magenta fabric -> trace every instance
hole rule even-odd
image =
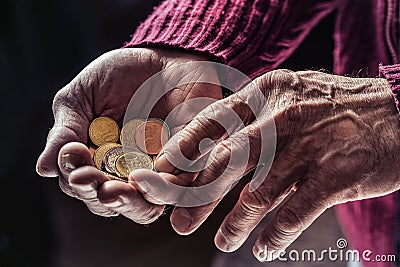
[[[159,46],[175,47],[204,54],[211,58],[234,67],[242,71],[253,78],[275,68],[292,54],[307,34],[323,17],[331,12],[337,5],[337,1],[264,0],[239,1],[225,0],[169,0],[161,3],[147,19],[138,28],[126,46]]]
[[[125,47],[172,47],[205,55],[212,59],[239,69],[253,78],[276,68],[291,55],[309,32],[321,19],[332,11],[336,12],[334,63],[334,73],[340,74],[374,77],[378,76],[378,64],[389,65],[399,63],[398,42],[396,35],[398,20],[396,0],[316,0],[310,1],[290,0],[170,0],[162,2],[146,20],[139,27]],[[397,192],[384,197],[348,203],[336,206],[337,213],[344,232],[353,249],[363,250],[370,249],[375,255],[395,253],[395,240],[397,215],[398,195]],[[399,99],[399,65],[381,69],[393,87],[395,95]],[[364,266],[392,266],[393,263],[364,262]]]
[[[396,107],[400,114],[400,64],[399,64],[384,66],[381,64],[379,67],[379,72],[381,76],[385,77],[391,86],[391,87],[396,105]]]

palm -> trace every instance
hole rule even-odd
[[[150,116],[163,119],[176,107],[188,99],[199,97],[205,97],[217,99],[222,97],[221,90],[219,86],[195,82],[181,85],[169,90],[168,86],[173,85],[174,72],[181,71],[179,65],[184,63],[204,60],[204,58],[177,52],[153,49],[133,48],[128,48],[109,52],[101,56],[90,64],[72,81],[56,94],[53,105],[55,123],[48,136],[45,149],[38,160],[37,169],[38,173],[44,176],[60,176],[60,187],[66,193],[87,201],[88,206],[94,211],[100,202],[92,197],[94,193],[97,197],[97,192],[73,192],[71,186],[70,173],[63,170],[63,164],[59,162],[63,154],[68,153],[76,154],[83,158],[86,166],[92,165],[88,149],[79,143],[88,144],[88,126],[93,119],[100,116],[107,116],[113,118],[121,125],[128,105],[134,95],[145,81],[158,72],[163,71],[157,83],[150,83],[146,91],[141,90],[141,97],[132,104],[134,113],[129,116],[143,117],[143,112],[149,108],[149,104],[156,95],[163,95],[160,99],[150,105]],[[105,176],[90,167],[76,176],[83,184],[100,186],[105,180]],[[172,121],[174,127],[180,128],[195,116],[195,111],[184,114],[184,120],[177,117],[178,121]],[[195,75],[205,75],[217,82],[216,70],[211,69],[196,69]],[[141,219],[129,214],[128,217],[138,221]],[[119,189],[127,185],[116,185]],[[127,191],[135,189],[125,187]]]
[[[183,63],[200,59],[199,57],[187,56],[181,53],[169,52],[138,48],[116,50],[105,54],[90,64],[70,83],[57,93],[54,101],[53,108],[55,120],[55,127],[51,130],[44,155],[46,159],[40,158],[38,164],[38,171],[45,175],[54,176],[58,174],[56,163],[57,154],[62,145],[73,141],[87,143],[87,131],[90,121],[99,116],[109,116],[121,123],[130,100],[139,87],[149,78],[156,73]],[[221,91],[214,86],[212,91],[209,86],[188,86],[167,92],[157,103],[151,111],[151,117],[165,118],[172,109],[189,98],[202,97],[221,98]],[[140,99],[143,101],[135,103],[138,118],[143,114],[139,114],[148,103],[148,99]],[[157,87],[145,97],[150,98],[155,89],[167,91],[168,87],[162,88]],[[196,114],[184,114],[188,121]],[[166,73],[163,83],[168,84],[169,77]]]

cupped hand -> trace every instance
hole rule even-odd
[[[151,109],[151,117],[164,119],[173,109],[186,100],[201,97],[218,99],[222,97],[220,87],[212,84],[197,84],[194,79],[198,76],[205,75],[214,81],[218,80],[215,70],[198,68],[193,75],[193,82],[178,87],[171,90],[167,86],[176,82],[172,80],[174,71],[181,71],[180,64],[204,60],[205,58],[172,50],[135,48],[126,48],[112,51],[104,54],[92,62],[69,83],[56,94],[53,104],[54,124],[48,136],[45,148],[37,161],[37,172],[41,175],[47,177],[59,176],[59,183],[62,190],[67,194],[82,200],[93,213],[104,216],[114,216],[120,213],[136,222],[147,223],[154,221],[163,211],[163,205],[155,205],[147,202],[138,192],[132,184],[111,180],[94,167],[87,145],[88,141],[88,128],[91,121],[98,117],[103,116],[111,117],[121,125],[128,105],[133,95],[145,81],[158,72],[163,71],[157,84],[149,84],[147,93],[141,93],[140,101],[133,103],[138,116],[141,116],[140,111],[148,109],[148,100],[156,94],[165,93]],[[187,112],[183,118],[173,126],[179,129],[196,115],[193,109],[193,113]]]
[[[286,70],[277,70],[261,76],[236,94],[216,102],[200,113],[176,135],[173,142],[166,145],[164,153],[156,162],[156,169],[175,175],[164,175],[165,182],[147,180],[147,184],[141,185],[141,179],[137,179],[138,186],[159,203],[167,202],[171,197],[168,191],[157,189],[172,183],[194,188],[214,182],[216,187],[208,193],[216,196],[213,201],[194,207],[175,207],[171,217],[172,226],[179,234],[188,234],[196,230],[212,211],[225,193],[245,174],[257,168],[254,180],[245,186],[235,206],[222,223],[215,237],[216,246],[226,252],[234,251],[241,246],[258,223],[275,207],[285,199],[273,219],[259,236],[253,248],[254,255],[260,260],[272,260],[279,256],[279,252],[286,248],[319,216],[328,208],[336,204],[384,195],[400,189],[399,169],[400,141],[398,115],[389,86],[385,79],[349,78],[311,71],[293,72]],[[180,167],[177,157],[181,153],[187,160],[202,160],[206,167],[186,180],[176,179],[189,170]],[[180,199],[211,199],[203,195],[192,195],[198,191],[184,190]],[[233,121],[232,109],[244,124],[232,123],[232,130],[221,126]],[[202,141],[211,139],[216,143],[207,148],[211,153],[202,153]],[[240,155],[245,151],[251,151],[247,157],[232,160],[233,155]],[[276,139],[276,149],[274,157],[267,151],[275,148]]]

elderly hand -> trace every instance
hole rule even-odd
[[[398,115],[389,86],[385,79],[370,79],[342,77],[313,71],[296,72],[278,70],[263,75],[234,95],[216,102],[201,112],[165,146],[164,153],[156,162],[156,168],[165,179],[161,181],[152,176],[146,178],[134,177],[138,186],[148,200],[158,204],[172,202],[179,192],[181,200],[204,200],[205,204],[198,206],[175,207],[171,217],[172,226],[179,234],[188,234],[196,230],[212,211],[226,192],[245,174],[260,166],[253,181],[245,186],[233,210],[226,216],[215,237],[217,247],[230,253],[240,247],[259,222],[288,195],[287,201],[282,204],[273,219],[259,236],[253,248],[254,255],[260,260],[272,260],[279,256],[278,252],[286,248],[319,216],[328,208],[336,204],[384,195],[400,189],[399,168],[400,152],[400,140]],[[193,194],[205,191],[185,190],[171,191],[164,188],[172,188],[171,183],[192,188],[197,188],[215,182],[207,196]],[[205,168],[189,170],[193,162],[201,160]],[[233,155],[238,155],[250,151],[248,156],[228,162]],[[230,111],[234,111],[244,124],[236,123]],[[183,164],[178,157],[181,153],[191,164]],[[274,151],[273,140],[277,140],[274,159],[267,150]],[[273,161],[271,169],[262,169]],[[259,186],[251,183],[259,181],[264,178]],[[221,125],[230,125],[231,130]],[[183,175],[192,172],[196,175]],[[211,145],[210,138],[216,143]]]
[[[57,93],[54,99],[53,108],[55,123],[48,136],[46,146],[39,158],[37,164],[37,171],[40,175],[48,177],[59,176],[59,183],[62,190],[67,194],[83,201],[93,213],[104,216],[113,216],[120,213],[138,223],[150,223],[163,213],[163,205],[154,205],[147,202],[143,198],[131,184],[118,181],[112,181],[94,167],[88,148],[84,144],[88,144],[88,127],[91,121],[100,116],[109,116],[121,124],[131,97],[148,78],[161,71],[171,69],[162,73],[159,84],[150,84],[149,90],[133,105],[137,112],[147,109],[148,101],[164,90],[163,85],[173,84],[171,72],[180,70],[179,64],[197,61],[205,58],[171,50],[165,50],[134,48],[126,48],[109,52],[101,56],[90,64],[67,85]],[[221,87],[209,84],[197,84],[194,79],[198,76],[205,75],[211,79],[218,79],[216,72],[212,69],[199,69],[194,74],[193,82],[167,92],[151,110],[151,117],[164,119],[176,106],[188,99],[199,97],[207,97],[217,99],[222,98]],[[182,126],[196,115],[188,112],[183,120],[174,125],[178,128]]]

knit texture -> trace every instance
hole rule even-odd
[[[388,82],[391,86],[397,109],[400,114],[400,64],[390,65],[385,66],[381,64],[380,63],[379,70],[380,74],[387,79]]]
[[[131,41],[125,44],[126,47],[142,46],[161,47],[174,47],[204,54],[212,59],[236,68],[253,78],[275,68],[291,55],[312,28],[322,18],[334,9],[336,5],[336,1],[321,0],[317,1],[277,0],[245,0],[241,1],[223,0],[171,0],[162,2],[146,20],[141,24],[133,35]]]

